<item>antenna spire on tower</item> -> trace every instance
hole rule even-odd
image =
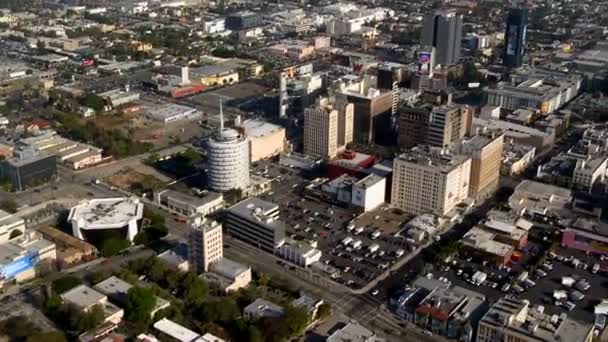
[[[219,112],[220,118],[220,134],[223,132],[224,128],[223,110],[223,107],[222,100],[220,97],[219,102],[219,106],[220,114]]]

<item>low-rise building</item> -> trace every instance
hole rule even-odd
[[[101,306],[104,312],[104,322],[118,324],[121,322],[124,315],[124,310],[116,306],[109,302],[107,296],[85,285],[81,284],[60,295],[64,302],[75,306],[81,310],[87,312],[97,306]]]
[[[15,238],[24,234],[25,230],[25,221],[17,216],[6,212],[0,209],[0,244],[5,243]]]
[[[259,298],[254,301],[243,309],[243,318],[247,319],[276,318],[284,315],[284,308],[278,305],[263,299]]]
[[[153,120],[159,121],[166,124],[182,120],[193,120],[198,118],[202,115],[197,109],[190,107],[171,103],[171,104],[160,105],[153,107],[148,107],[145,111],[146,116]]]
[[[483,229],[479,227],[474,227],[466,233],[461,240],[465,248],[469,249],[471,253],[476,254],[493,263],[498,266],[504,265],[511,261],[512,256],[515,250],[512,245],[500,242],[495,239],[497,234]]]
[[[108,297],[112,301],[120,305],[125,305],[127,302],[128,291],[133,287],[133,285],[115,276],[112,276],[94,285],[93,289]],[[155,314],[161,310],[168,308],[170,306],[170,302],[156,295],[155,300],[155,307],[149,312],[152,319]]]
[[[307,267],[316,262],[320,261],[322,254],[322,252],[309,243],[304,241],[297,241],[292,239],[286,238],[284,244],[276,250],[277,255],[286,260],[302,267]]]
[[[473,330],[485,310],[485,296],[477,292],[458,286],[450,287],[443,284],[439,284],[430,290],[429,294],[417,305],[414,315],[414,323],[424,329],[430,331],[434,334],[461,341],[473,341],[474,332]]]
[[[102,98],[110,105],[115,108],[119,106],[139,100],[140,96],[139,92],[133,92],[128,90],[118,89],[115,89],[98,94]]]
[[[608,163],[608,159],[605,157],[599,156],[597,157],[588,157],[584,159],[577,160],[573,173],[572,182],[573,187],[583,190],[590,191],[597,182],[603,183],[605,179]]]
[[[352,199],[351,203],[356,206],[362,208],[364,212],[370,211],[375,209],[384,203],[386,188],[386,179],[375,174],[371,174],[352,184]]]
[[[504,145],[501,169],[501,175],[510,176],[517,176],[522,174],[534,160],[536,153],[536,149],[534,146],[514,144],[510,142]]]
[[[0,245],[0,288],[5,282],[14,281],[20,283],[34,278],[38,273],[38,269],[42,266],[55,263],[56,259],[56,251],[55,244],[42,238],[39,233],[31,231]]]
[[[494,130],[498,129],[503,131],[505,136],[505,141],[520,145],[526,145],[535,147],[537,153],[544,151],[552,147],[555,142],[556,136],[556,131],[543,131],[539,129],[518,124],[498,119],[485,119],[475,117],[472,124],[474,131],[478,128],[483,129]]]
[[[327,342],[352,342],[356,341],[375,342],[385,342],[386,340],[382,338],[372,331],[363,326],[355,322],[351,322],[342,328],[333,332],[330,336],[327,337]]]
[[[206,278],[219,284],[220,288],[226,293],[237,291],[248,286],[252,279],[252,275],[251,268],[231,260],[224,257],[220,260],[210,265],[209,272],[204,275]]]
[[[22,191],[35,186],[43,184],[55,178],[57,171],[56,160],[56,156],[48,153],[38,151],[28,147],[18,147],[14,152],[14,157],[0,161],[0,176],[8,179],[11,183],[13,189],[17,191]]]
[[[569,215],[569,210],[565,207],[572,201],[573,197],[572,192],[568,189],[528,180],[524,180],[516,187],[508,202],[512,210],[522,216],[537,217],[548,217],[561,218],[565,215]]]
[[[225,342],[224,340],[212,334],[208,333],[201,335],[166,318],[164,318],[154,323],[153,327],[159,332],[164,335],[162,340],[166,340],[166,337],[176,340],[180,342]],[[145,341],[148,342],[148,338],[146,336]]]
[[[559,109],[577,96],[581,89],[582,77],[574,76],[569,79],[556,80],[542,79],[528,79],[516,85],[512,85],[505,82],[500,82],[494,87],[488,87],[484,88],[488,104],[511,110],[531,108],[539,110],[541,114],[549,114]]]
[[[64,268],[88,261],[93,260],[97,254],[97,249],[92,245],[71,235],[70,235],[59,230],[48,226],[44,226],[37,229],[46,240],[53,242],[56,246],[56,253],[57,263],[60,268]]]
[[[312,297],[306,294],[301,294],[301,296],[293,301],[292,304],[293,307],[298,307],[302,308],[306,310],[310,319],[310,321],[314,321],[317,317],[318,311],[320,306],[324,304],[323,300]]]
[[[255,197],[251,197],[234,205],[226,210],[225,228],[227,233],[233,237],[266,251],[272,253],[284,243],[285,239],[285,223],[279,220],[279,208],[276,204],[259,199]]]
[[[204,191],[199,195],[189,195],[178,191],[167,189],[168,190],[163,190],[156,194],[156,202],[160,205],[172,211],[188,217],[197,214],[201,214],[205,216],[218,210],[224,207],[223,195],[219,193],[208,191]]]
[[[593,340],[593,324],[580,322],[570,318],[566,314],[558,315],[550,315],[544,312],[544,308],[540,306],[532,308],[529,301],[510,297],[505,297],[498,300],[483,317],[479,323],[477,333],[477,342],[507,342],[511,341],[532,342],[541,341],[545,342],[574,341],[589,342]]]
[[[403,234],[400,231],[398,235],[406,237],[407,241],[415,245],[419,245],[439,232],[443,223],[443,220],[431,214],[423,214],[415,217],[405,224],[402,230]]]
[[[112,229],[124,230],[126,238],[131,242],[138,232],[139,223],[143,216],[143,210],[144,204],[134,197],[132,198],[104,198],[85,200],[81,201],[78,205],[70,209],[68,220],[72,227],[73,235],[82,240],[86,240],[85,234],[93,234],[97,231]]]

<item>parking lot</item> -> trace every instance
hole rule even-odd
[[[552,314],[566,313],[572,318],[583,321],[594,321],[593,309],[596,304],[606,297],[608,285],[608,277],[606,271],[606,262],[593,257],[574,251],[557,248],[555,254],[548,254],[546,261],[541,263],[538,268],[530,272],[528,267],[524,265],[500,269],[491,265],[478,264],[469,259],[459,259],[440,266],[431,271],[434,277],[439,278],[451,284],[467,288],[481,293],[486,296],[489,301],[495,301],[509,292],[520,298],[529,300],[533,305],[543,305],[547,313]],[[571,278],[576,282],[581,281],[586,282],[590,285],[586,291],[576,287],[576,283],[568,286],[562,284],[562,278]],[[486,272],[487,278],[479,285],[472,284],[472,278],[476,271]],[[566,298],[558,299],[554,298],[555,291],[565,291]],[[602,268],[599,272],[593,273],[592,268],[597,263]],[[582,293],[584,298],[575,299],[575,291]],[[528,275],[527,280],[522,281],[524,270]],[[577,267],[572,260],[579,260]],[[572,309],[566,306],[573,304]]]
[[[281,209],[281,220],[289,223],[286,235],[296,240],[315,240],[323,254],[321,262],[340,271],[340,276],[335,277],[335,281],[353,288],[361,288],[382,273],[401,258],[407,255],[408,247],[404,239],[393,236],[403,222],[406,222],[409,216],[385,206],[361,216],[359,210],[328,203],[313,197],[304,195],[304,188],[312,180],[310,175],[304,176],[301,171],[267,161],[256,162],[251,172],[272,179],[272,190],[260,198],[279,204]]]

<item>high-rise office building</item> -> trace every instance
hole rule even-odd
[[[460,141],[453,147],[453,152],[470,156],[472,160],[471,167],[471,171],[469,197],[479,200],[485,199],[494,193],[498,189],[499,185],[500,170],[502,163],[502,157],[504,141],[504,134],[500,131],[496,131],[479,130],[474,136]]]
[[[354,106],[343,99],[327,98],[320,98],[313,107],[305,109],[304,116],[304,153],[311,156],[323,158],[332,158],[345,149],[347,144],[351,143],[353,139],[353,126]]]
[[[207,220],[201,215],[197,215],[189,219],[190,230],[188,254],[190,269],[198,273],[208,272],[210,264],[223,260],[223,244],[222,225],[216,221],[211,220]]]
[[[391,198],[392,206],[416,215],[429,213],[440,216],[445,216],[457,205],[467,198],[469,191],[469,182],[471,167],[471,158],[467,156],[450,154],[445,148],[435,148],[427,146],[418,146],[394,159]]]
[[[411,148],[419,144],[426,144],[438,147],[445,147],[470,133],[473,113],[471,108],[449,104],[451,105],[412,107],[405,107],[400,110],[399,121],[399,146],[406,148]]]
[[[431,47],[435,48],[435,63],[442,66],[451,65],[458,63],[460,56],[462,33],[463,16],[454,10],[441,10],[425,15],[424,24],[421,37],[421,46],[426,47]]]
[[[528,12],[527,8],[513,8],[509,10],[506,23],[505,40],[503,55],[503,64],[508,67],[515,68],[521,66],[522,64],[526,39],[526,35],[528,19]]]
[[[207,171],[207,185],[212,191],[223,192],[233,189],[245,189],[249,184],[250,145],[248,140],[244,135],[233,129],[224,129],[223,120],[222,108],[220,103],[220,130],[210,138],[207,143],[208,170]]]

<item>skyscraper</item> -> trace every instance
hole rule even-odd
[[[421,38],[421,46],[426,47],[435,47],[435,63],[442,66],[451,65],[458,63],[460,56],[462,33],[463,15],[457,14],[455,10],[441,10],[428,14],[425,17]]]
[[[514,68],[522,65],[528,20],[528,12],[527,8],[513,8],[509,10],[506,23],[505,40],[503,55],[503,64],[508,67]]]

